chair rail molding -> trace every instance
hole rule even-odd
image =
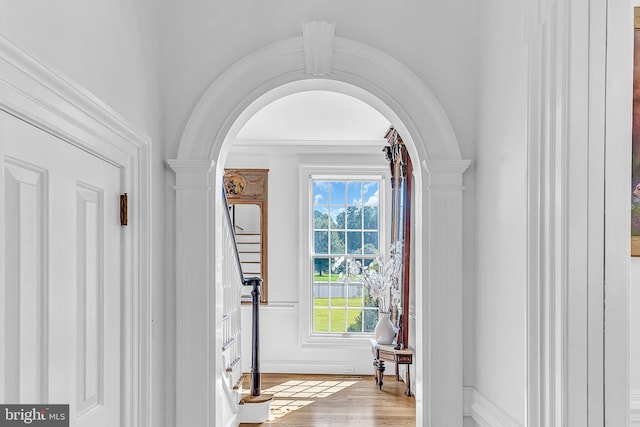
[[[151,415],[151,318],[150,257],[151,247],[149,138],[141,133],[89,91],[35,59],[0,34],[0,109],[5,111],[47,132],[120,168],[122,172],[124,190],[129,196],[129,224],[124,244],[123,273],[124,281],[122,338],[123,348],[123,426],[149,426]]]

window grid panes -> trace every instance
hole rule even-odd
[[[372,333],[378,318],[377,304],[367,293],[357,276],[346,283],[340,276],[344,269],[344,263],[336,269],[335,261],[342,256],[349,255],[363,265],[367,265],[377,256],[380,245],[380,224],[379,217],[381,180],[333,179],[314,179],[312,184],[313,188],[313,251],[312,255],[313,271],[313,332],[333,334],[361,333]]]

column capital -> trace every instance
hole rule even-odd
[[[461,191],[465,188],[462,184],[462,178],[463,174],[471,164],[471,160],[459,159],[461,160],[423,160],[422,165],[423,169],[428,173],[428,184],[427,188],[430,190],[456,190]]]
[[[210,174],[215,165],[215,161],[206,159],[171,159],[166,162],[176,175],[176,185],[173,189],[180,190],[184,189],[193,190],[208,190],[211,188],[210,179]]]

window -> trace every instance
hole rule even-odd
[[[378,255],[384,228],[380,209],[381,191],[383,191],[382,176],[370,177],[325,177],[312,177],[312,211],[309,223],[312,229],[311,261],[312,267],[312,333],[317,334],[360,334],[373,332],[378,317],[377,302],[372,300],[357,277],[346,283],[340,275],[344,270],[345,262],[337,266],[336,260],[347,255],[359,260],[362,265],[367,265]]]

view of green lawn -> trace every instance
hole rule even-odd
[[[331,298],[331,308],[333,309],[340,308],[344,310],[345,307],[360,308],[362,303],[362,297],[348,298],[337,298],[333,297],[335,298]],[[329,298],[314,298],[314,308],[322,307],[327,308],[329,307]]]
[[[360,297],[356,298],[331,298],[331,307],[329,307],[329,298],[314,298],[314,315],[313,326],[314,332],[331,332],[342,333],[347,332],[349,326],[358,323],[357,317],[362,313],[361,305],[362,303]],[[329,312],[332,316],[329,322]]]
[[[325,273],[321,275],[317,272],[315,272],[314,277],[314,281],[317,282],[328,282],[331,278],[331,282],[337,283],[341,283],[344,281],[339,277],[339,273]]]

